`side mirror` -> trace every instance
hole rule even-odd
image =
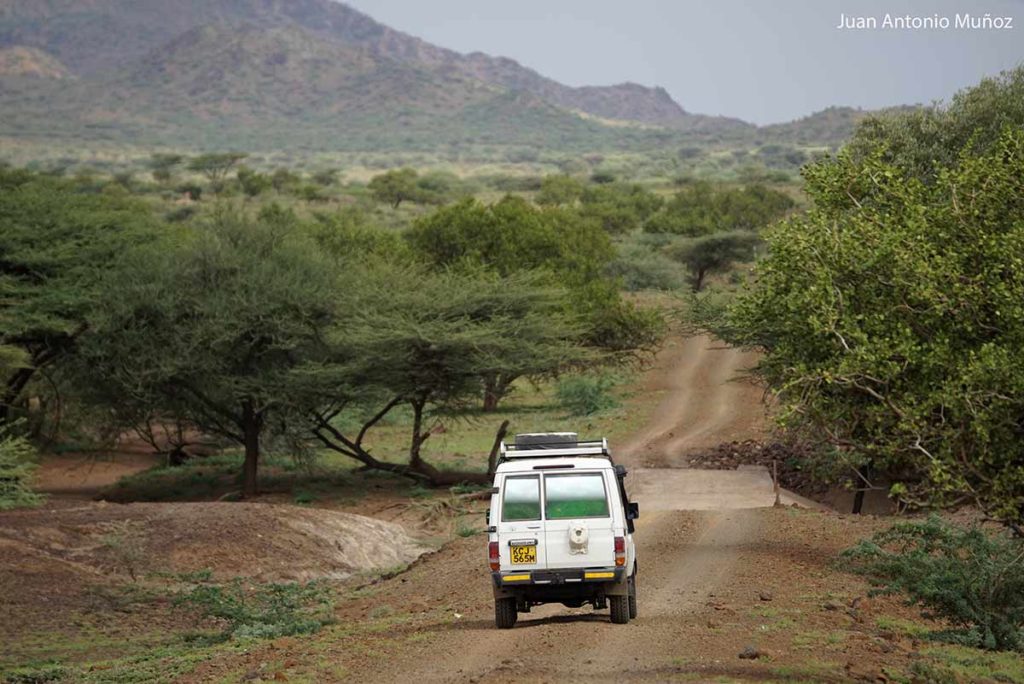
[[[637,502],[630,502],[627,507],[626,516],[628,520],[634,520],[640,518],[639,505]]]

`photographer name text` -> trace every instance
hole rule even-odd
[[[988,13],[982,14],[958,13],[952,16],[940,15],[895,15],[887,13],[883,16],[853,16],[841,13],[836,29],[841,30],[1001,30],[1012,30],[1015,24],[1014,17],[993,15]]]

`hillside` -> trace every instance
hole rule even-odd
[[[689,113],[663,89],[635,84],[569,87],[508,59],[479,53],[463,55],[385,26],[334,0],[45,0],[0,0],[0,135],[33,140],[221,148],[357,151],[436,150],[440,146],[489,146],[492,158],[496,148],[534,147],[563,152],[604,151],[651,152],[695,143],[748,146],[767,139],[806,145],[829,145],[847,136],[855,117],[844,113],[761,129],[740,120]]]
[[[63,79],[72,78],[71,74],[61,62],[52,56],[40,50],[29,47],[15,45],[10,47],[0,48],[0,77],[22,77],[48,79]]]

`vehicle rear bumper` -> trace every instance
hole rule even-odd
[[[549,570],[504,571],[492,572],[492,583],[496,597],[519,595],[542,601],[545,596],[560,597],[575,595],[613,595],[624,593],[626,585],[626,569],[621,566],[596,568],[580,568]]]

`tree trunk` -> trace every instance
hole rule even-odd
[[[870,485],[867,478],[870,477],[871,464],[867,463],[856,475],[858,482],[858,487],[856,491],[853,503],[852,514],[861,514],[866,490]]]
[[[484,377],[483,411],[488,412],[492,412],[497,410],[500,400],[506,396],[512,384],[515,380],[517,376],[506,376],[499,374]]]
[[[251,498],[258,494],[259,440],[262,427],[262,416],[254,409],[253,402],[250,398],[243,406],[242,418],[244,437],[245,458],[243,468],[243,498]]]
[[[694,287],[694,292],[700,292],[702,289],[703,283],[706,273],[704,269],[699,269],[696,274],[695,278]]]
[[[497,392],[496,382],[493,378],[489,378],[485,381],[482,410],[485,412],[493,412],[497,410],[500,397]]]
[[[509,420],[504,420],[501,424],[496,434],[489,456],[487,474],[493,476],[496,469],[498,453],[500,448],[500,444],[506,435],[510,422]]]
[[[0,424],[8,423],[11,419],[13,410],[20,395],[33,376],[35,368],[23,368],[16,371],[7,381],[0,406]]]
[[[413,417],[412,438],[410,446],[409,459],[409,465],[412,470],[419,471],[423,464],[421,456],[421,446],[428,436],[422,434],[422,421],[425,402],[419,399],[415,399],[410,402],[413,409]]]

